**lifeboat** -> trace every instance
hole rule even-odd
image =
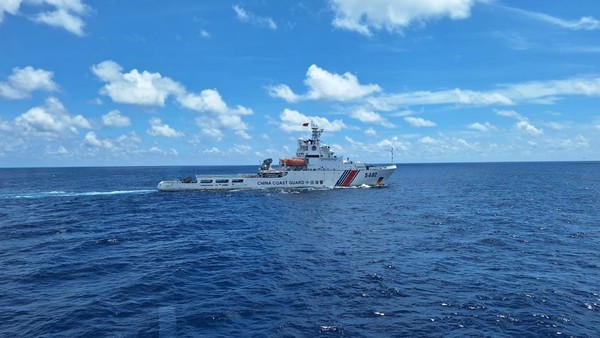
[[[306,163],[305,159],[301,158],[280,158],[280,165],[283,166],[302,166],[306,165]]]

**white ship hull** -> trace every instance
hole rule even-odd
[[[384,186],[386,182],[396,169],[395,165],[378,167],[364,167],[360,169],[334,170],[298,170],[282,171],[272,170],[282,177],[266,177],[253,174],[244,174],[233,176],[211,175],[197,175],[195,180],[184,181],[180,180],[166,180],[159,183],[157,188],[161,191],[190,191],[213,190],[249,189],[286,188],[329,188],[367,186],[378,187]]]
[[[323,130],[311,122],[312,137],[306,140],[302,138],[298,138],[298,147],[294,157],[280,159],[278,167],[272,168],[272,158],[265,159],[255,174],[242,174],[235,176],[211,175],[197,175],[195,180],[189,177],[183,180],[169,180],[161,181],[157,187],[159,191],[186,191],[209,190],[288,188],[328,188],[362,186],[364,185],[378,187],[384,185],[396,169],[396,165],[380,166],[368,166],[360,162],[354,162],[347,158],[346,160],[334,154],[330,147],[320,141],[320,136]],[[309,126],[306,122],[303,126]]]

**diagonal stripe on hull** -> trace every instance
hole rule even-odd
[[[336,183],[335,186],[341,186],[342,184],[345,180],[350,172],[350,170],[346,170],[341,176]]]
[[[357,175],[358,174],[358,170],[351,170],[351,171],[347,177],[342,185],[343,186],[345,187],[350,185],[354,179]]]

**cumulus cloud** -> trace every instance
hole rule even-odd
[[[239,105],[234,108],[229,107],[223,100],[219,93],[215,90],[207,89],[198,94],[191,93],[179,98],[179,102],[185,107],[196,111],[212,113],[212,116],[204,116],[196,120],[196,124],[200,127],[203,134],[219,139],[223,137],[222,129],[227,129],[234,130],[237,135],[244,139],[251,139],[251,136],[245,131],[249,129],[247,124],[242,120],[242,116],[253,114],[252,110],[248,108]]]
[[[19,12],[19,8],[23,5],[31,6],[34,13],[28,18],[35,22],[65,29],[69,32],[78,36],[85,36],[84,30],[85,24],[83,18],[91,9],[81,0],[4,0],[0,2],[0,24],[3,20],[3,16],[5,12],[10,14],[15,15]],[[39,12],[34,12],[41,7],[46,10]]]
[[[267,89],[270,96],[283,99],[284,100],[291,103],[297,102],[303,99],[303,97],[293,92],[290,87],[284,84],[278,84],[280,85],[270,86]]]
[[[433,127],[437,125],[433,122],[422,118],[416,117],[408,116],[404,118],[406,122],[415,127]]]
[[[370,84],[364,85],[360,84],[356,76],[347,72],[341,75],[329,72],[313,64],[308,69],[304,83],[309,87],[309,91],[303,95],[295,94],[287,85],[281,84],[274,86],[268,87],[269,94],[274,97],[281,98],[289,102],[295,102],[302,99],[307,100],[317,100],[346,101],[356,99],[381,91],[381,88],[375,84]]]
[[[467,128],[474,130],[479,130],[477,131],[485,132],[493,130],[496,130],[497,128],[488,122],[482,123],[477,122],[470,124]]]
[[[365,123],[374,123],[379,124],[385,127],[394,127],[394,125],[378,113],[369,110],[359,109],[351,113],[351,117]]]
[[[118,110],[114,110],[102,116],[102,121],[105,126],[116,127],[126,127],[131,125],[131,123],[130,119],[126,116],[121,115],[120,111]]]
[[[122,73],[122,66],[111,60],[107,60],[91,67],[92,72],[100,79],[106,83],[100,91],[101,94],[108,96],[115,102],[120,103],[163,107],[168,96],[174,94],[179,94],[184,92],[183,86],[167,77],[163,77],[160,73],[151,73],[147,71],[139,72],[136,68],[127,73]]]
[[[414,23],[423,23],[429,20],[447,17],[455,20],[469,18],[471,8],[474,4],[482,1],[476,0],[422,0],[418,1],[404,0],[374,0],[370,1],[358,0],[330,0],[331,6],[335,14],[333,25],[338,28],[357,32],[364,35],[371,35],[373,30],[380,30],[384,29],[391,32],[398,32]]]
[[[45,105],[32,108],[15,119],[15,126],[27,134],[50,138],[55,138],[61,136],[66,136],[78,134],[78,128],[90,128],[90,124],[88,120],[81,115],[71,116],[61,102],[55,98],[51,97],[46,100]]]
[[[526,132],[531,135],[534,136],[538,136],[543,134],[543,130],[537,128],[526,120],[523,120],[516,123],[515,126],[516,129]]]
[[[543,130],[537,128],[532,124],[529,121],[526,117],[520,114],[513,110],[496,110],[497,115],[512,118],[518,120],[513,127],[518,130],[523,131],[533,136],[538,136],[543,134]]]
[[[183,136],[184,134],[174,129],[167,124],[162,123],[161,119],[157,118],[153,118],[149,120],[150,127],[147,131],[148,134],[154,136],[161,136],[170,138],[174,138]]]
[[[248,23],[256,26],[268,28],[272,30],[276,30],[277,26],[273,19],[269,17],[265,17],[259,16],[237,5],[232,7],[236,14],[236,18],[240,21],[244,23]]]
[[[98,137],[95,132],[89,131],[84,137],[84,143],[89,146],[94,147],[107,149],[111,149],[114,147],[113,143],[108,140],[98,138]]]
[[[220,114],[226,113],[229,109],[218,92],[212,89],[207,89],[200,92],[200,94],[188,93],[182,96],[178,99],[181,104],[186,108],[198,111],[208,111],[213,113]]]
[[[313,122],[322,128],[330,132],[340,131],[342,129],[347,127],[342,120],[337,120],[329,121],[327,118],[315,116],[308,116],[301,113],[295,110],[285,109],[280,115],[281,122],[279,127],[286,132],[307,131],[307,127],[302,126],[304,123]]]
[[[223,138],[222,128],[235,131],[238,136],[245,139],[251,138],[246,131],[250,128],[242,119],[243,116],[254,114],[251,109],[240,105],[233,107],[228,106],[216,89],[206,89],[196,93],[187,91],[185,87],[176,81],[157,73],[145,71],[139,72],[136,68],[127,73],[123,73],[123,68],[114,61],[108,60],[92,66],[92,72],[106,83],[100,91],[101,94],[109,96],[114,102],[141,105],[146,105],[163,107],[168,97],[173,97],[182,107],[202,113],[209,113],[211,116],[204,116],[197,120],[197,124],[204,130],[204,134],[218,138]],[[164,135],[150,127],[151,132]]]
[[[35,91],[43,91],[52,92],[58,90],[58,86],[52,79],[54,75],[53,72],[41,69],[35,69],[30,66],[23,68],[13,68],[11,73],[6,80],[0,82],[0,96],[9,99],[21,99],[29,97]]]

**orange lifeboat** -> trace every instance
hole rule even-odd
[[[306,164],[305,159],[301,158],[281,158],[280,161],[280,165],[285,166],[303,166]]]

